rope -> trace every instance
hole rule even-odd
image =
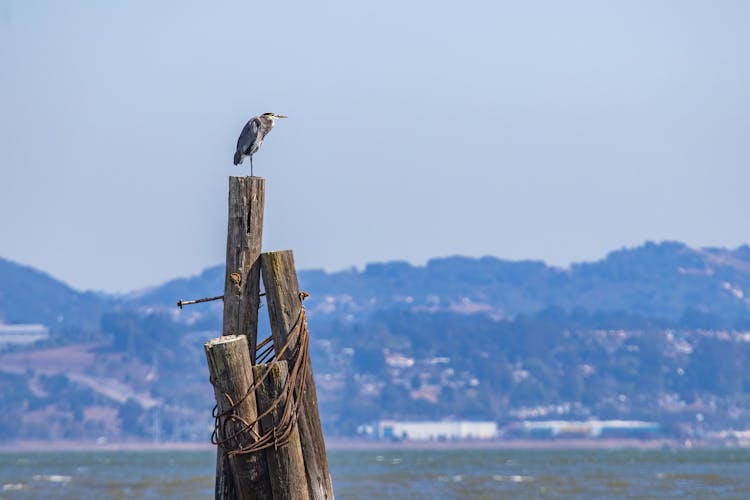
[[[256,349],[258,363],[269,362],[274,359],[283,359],[287,351],[293,349],[287,361],[290,366],[288,377],[281,391],[265,411],[249,423],[237,414],[237,408],[260,387],[270,372],[270,366],[266,367],[262,375],[238,401],[234,402],[228,394],[223,393],[230,405],[225,411],[219,412],[217,403],[212,412],[215,422],[210,442],[223,447],[230,456],[253,453],[272,447],[277,448],[288,443],[299,417],[299,402],[304,393],[307,376],[310,369],[309,348],[309,334],[304,306],[300,302],[300,312],[290,332],[286,342],[278,352],[274,352],[274,346],[270,337],[259,344]],[[274,426],[260,435],[257,431],[260,421],[281,406],[281,415]],[[304,298],[302,291],[299,299]]]
[[[270,363],[274,358],[274,346],[272,341],[272,337],[268,337],[256,347],[256,364],[263,364]]]

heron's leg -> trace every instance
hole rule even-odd
[[[253,174],[253,157],[254,156],[250,155],[251,169],[251,177],[255,176]]]

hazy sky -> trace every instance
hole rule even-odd
[[[223,262],[225,256],[227,176],[250,173],[231,164],[237,137],[248,117],[270,110],[291,116],[274,129],[255,158],[255,173],[266,178],[265,250],[294,248],[298,268],[322,267],[333,270],[374,261],[403,259],[420,264],[432,257],[456,254],[543,259],[556,265],[601,258],[607,251],[652,240],[675,239],[699,246],[734,246],[750,241],[750,1],[676,1],[370,2],[137,2],[0,0],[0,256],[43,269],[79,288],[126,292]]]

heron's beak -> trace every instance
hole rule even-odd
[[[276,118],[288,118],[288,116],[282,115],[275,115]]]

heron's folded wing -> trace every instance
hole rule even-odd
[[[252,118],[244,127],[238,139],[237,146],[237,152],[244,154],[248,151],[257,140],[259,131],[261,126],[260,120],[257,118]]]

